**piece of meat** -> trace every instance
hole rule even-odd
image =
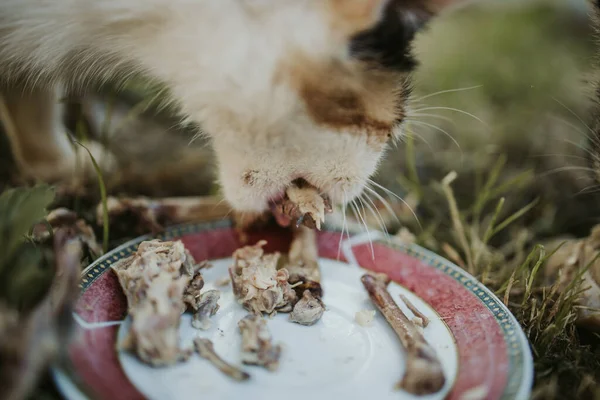
[[[305,290],[310,290],[314,297],[322,298],[323,292],[320,282],[321,280],[321,274],[318,261],[318,252],[317,239],[315,231],[302,226],[297,228],[293,232],[294,236],[290,246],[287,263],[285,266],[289,273],[289,283],[294,286],[298,297],[303,296]]]
[[[210,328],[211,324],[210,317],[216,314],[219,309],[218,301],[220,298],[220,292],[217,290],[210,290],[205,292],[200,296],[200,300],[197,304],[197,308],[192,321],[192,326],[198,329],[206,330]]]
[[[194,341],[195,348],[199,355],[210,362],[226,375],[237,381],[245,381],[250,379],[250,375],[246,372],[226,362],[215,352],[213,343],[209,339],[197,338]]]
[[[364,327],[370,326],[375,316],[376,312],[375,310],[361,310],[355,314],[355,321],[360,325]]]
[[[427,342],[419,330],[404,314],[391,297],[387,289],[390,279],[384,275],[374,276],[366,273],[361,280],[372,301],[386,319],[397,335],[406,351],[406,372],[401,381],[397,383],[396,388],[402,389],[412,394],[419,395],[424,395],[436,393],[442,389],[446,380],[441,363],[435,351]]]
[[[301,299],[295,305],[290,315],[289,320],[299,324],[308,326],[313,325],[320,320],[325,310],[325,307],[322,301],[319,297],[314,297],[309,290],[305,290]]]
[[[289,276],[288,271],[284,268],[277,270],[277,265],[280,255],[279,253],[265,255],[263,249],[267,241],[260,241],[256,245],[242,247],[233,253],[234,263],[229,270],[234,294],[240,303],[249,311],[258,315],[265,313],[272,316],[278,312],[290,312],[297,299],[296,293],[288,282]]]
[[[179,342],[180,315],[187,309],[184,299],[187,293],[190,302],[195,298],[194,291],[199,291],[204,284],[199,270],[207,264],[197,264],[181,241],[168,241],[152,240],[143,242],[139,245],[136,253],[112,266],[117,276],[127,298],[129,313],[132,319],[132,324],[127,336],[120,345],[122,349],[134,352],[141,361],[153,366],[171,365],[189,357],[189,353],[180,349]]]
[[[318,261],[318,254],[317,239],[315,231],[303,226],[294,229],[294,237],[292,241],[288,255],[288,261],[286,265],[290,275],[289,282],[294,288],[300,300],[295,305],[289,320],[304,325],[313,325],[321,318],[325,310],[325,306],[322,300],[323,292],[320,282],[321,280],[321,274]]]
[[[238,324],[242,337],[242,351],[241,356],[243,364],[261,366],[271,371],[275,371],[278,367],[281,354],[281,345],[273,345],[271,335],[268,329],[266,320],[260,316],[250,314],[239,321]]]
[[[296,180],[291,186],[287,188],[284,198],[276,204],[273,210],[275,217],[281,225],[285,225],[286,219],[294,220],[296,226],[303,225],[312,229],[320,229],[325,220],[325,213],[332,212],[331,202],[328,197],[321,195],[317,189],[303,180]]]
[[[194,311],[198,309],[199,304],[201,296],[201,291],[204,286],[204,280],[202,275],[199,270],[190,280],[188,284],[185,289],[183,299],[185,305],[186,305]]]
[[[162,366],[174,364],[185,358],[179,344],[179,331],[180,317],[183,307],[182,297],[189,278],[184,276],[174,279],[168,272],[160,271],[152,278],[152,283],[143,289],[144,285],[140,285],[134,288],[146,291],[143,295],[139,294],[137,304],[130,309],[129,313],[132,319],[132,324],[127,336],[121,344],[121,349],[134,352],[144,362],[153,366]]]

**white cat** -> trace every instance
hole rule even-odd
[[[166,84],[183,114],[200,125],[211,140],[218,159],[220,180],[227,201],[239,212],[264,212],[270,200],[279,196],[292,181],[302,177],[339,204],[360,194],[393,137],[401,135],[413,61],[409,51],[415,33],[434,13],[457,0],[1,0],[0,5],[0,76],[4,101],[3,115],[10,115],[7,128],[15,158],[25,174],[45,181],[59,179],[74,169],[74,154],[58,119],[57,85],[84,85],[88,82],[126,77],[131,71],[140,71]],[[95,148],[97,158],[102,150]]]

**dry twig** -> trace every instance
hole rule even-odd
[[[138,226],[136,230],[139,234],[149,232],[156,233],[162,231],[165,226],[194,222],[212,221],[225,218],[232,210],[218,197],[179,197],[156,199],[152,199],[144,197],[125,198],[108,197],[107,205],[110,222],[121,220],[126,216],[133,217]],[[103,223],[102,212],[102,203],[97,208],[97,222],[101,227]]]
[[[415,316],[416,317],[421,319],[423,327],[427,327],[429,323],[429,319],[414,306],[407,297],[401,294],[400,297],[401,299]]]

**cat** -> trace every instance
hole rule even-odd
[[[61,88],[81,88],[92,82],[125,79],[133,72],[141,72],[167,85],[173,101],[189,121],[197,123],[210,140],[218,163],[218,177],[226,200],[237,212],[262,213],[294,180],[303,179],[325,193],[336,205],[348,202],[361,193],[392,141],[401,137],[415,62],[411,49],[415,35],[436,15],[461,1],[455,0],[4,0],[0,2],[0,84],[5,128],[16,160],[23,173],[39,180],[51,181],[60,179],[73,172],[75,155],[59,119]],[[97,145],[91,149],[97,159],[110,159],[110,154]]]

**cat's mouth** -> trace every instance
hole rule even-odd
[[[287,196],[285,190],[283,190],[276,195],[269,198],[268,202],[269,208],[277,224],[282,227],[286,228],[291,225],[292,219],[289,215],[285,214],[283,210],[283,204],[286,200]]]
[[[269,203],[271,204],[270,209],[277,224],[282,227],[286,228],[290,226],[292,221],[291,217],[283,213],[279,204],[277,203]]]
[[[282,227],[288,227],[292,224],[298,226],[303,225],[312,229],[316,228],[320,230],[321,226],[325,221],[325,214],[332,213],[333,211],[330,198],[327,194],[322,193],[315,187],[302,180],[295,180],[292,185],[283,192],[269,199],[269,207],[278,225]]]

